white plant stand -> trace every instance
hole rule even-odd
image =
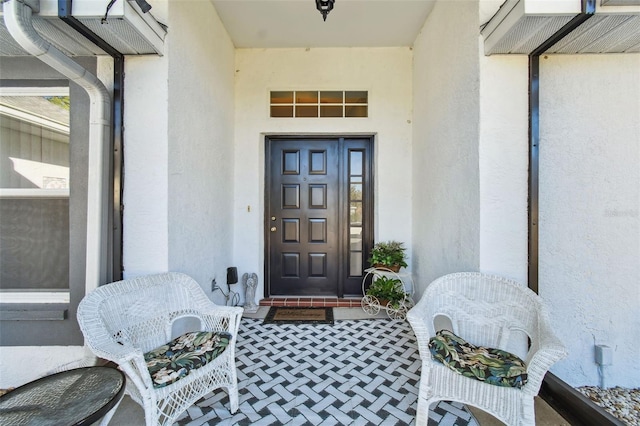
[[[377,315],[384,308],[389,318],[402,320],[406,319],[406,314],[414,305],[413,297],[414,287],[411,274],[407,272],[398,273],[386,268],[378,267],[365,269],[366,273],[362,281],[362,285],[363,297],[361,303],[364,312],[370,315]],[[382,276],[399,280],[401,283],[405,295],[404,299],[394,305],[390,302],[380,301],[376,296],[366,295],[365,285],[370,278],[373,281]]]

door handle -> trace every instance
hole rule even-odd
[[[271,232],[276,232],[277,228],[275,226],[270,228]]]

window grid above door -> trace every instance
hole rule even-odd
[[[270,91],[270,118],[344,118],[368,118],[368,91]]]

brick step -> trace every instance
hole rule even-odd
[[[273,297],[271,298],[267,298],[260,300],[259,305],[264,306],[291,307],[336,307],[359,308],[361,307],[361,297],[347,298],[314,298],[292,297]]]

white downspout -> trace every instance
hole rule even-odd
[[[39,0],[6,0],[3,5],[4,20],[8,31],[21,47],[84,89],[90,97],[90,126],[89,131],[87,200],[86,273],[86,294],[106,282],[106,230],[107,222],[106,192],[107,171],[105,153],[106,142],[110,136],[110,118],[111,102],[109,92],[98,78],[41,37],[33,27],[31,19],[34,12],[39,12]]]

